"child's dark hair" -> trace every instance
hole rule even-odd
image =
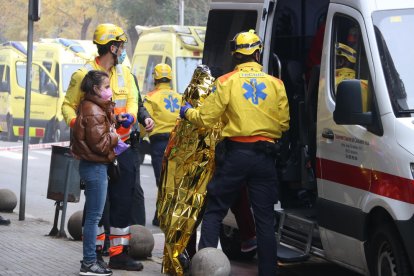
[[[94,90],[94,85],[100,86],[105,78],[109,78],[108,74],[106,72],[97,70],[92,70],[87,73],[82,81],[81,86],[81,90],[86,94],[96,94]]]

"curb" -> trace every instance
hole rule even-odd
[[[28,147],[28,149],[47,149],[52,147],[53,146],[62,146],[64,147],[69,146],[70,142],[68,141],[64,141],[66,142],[47,143],[37,144],[30,144]],[[23,149],[23,145],[20,145],[18,146],[0,147],[0,152],[3,151],[22,151]]]

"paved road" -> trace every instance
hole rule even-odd
[[[54,201],[47,199],[48,182],[51,153],[51,149],[34,149],[29,151],[25,213],[27,220],[39,222],[42,226],[41,230],[41,235],[47,234],[52,226],[54,215]],[[155,181],[150,160],[147,156],[141,168],[141,179],[146,201],[147,228],[154,234],[155,240],[154,259],[154,263],[150,264],[152,271],[146,271],[144,275],[160,275],[163,244],[163,236],[159,228],[152,226],[151,222],[155,208],[156,192]],[[351,272],[333,264],[327,263],[319,259],[314,258],[307,262],[298,264],[281,264],[281,271],[283,276],[330,276],[335,274],[335,276],[358,276],[358,274]],[[21,172],[21,165],[22,151],[8,151],[0,150],[0,188],[6,188],[11,190],[15,193],[19,200],[20,196]],[[232,275],[257,275],[256,260],[250,262],[232,262]],[[83,209],[84,196],[81,194],[79,203],[69,203],[66,218],[66,222],[74,212]],[[6,147],[21,145],[21,143],[12,143],[0,141],[0,149]],[[78,252],[73,258],[78,259],[81,254],[81,244],[77,243],[75,251]],[[28,225],[23,222],[18,222],[17,217],[19,205],[14,211],[14,220],[21,225]],[[119,272],[113,275],[129,275],[129,273]],[[0,232],[0,245],[5,241],[1,239],[3,233]],[[3,266],[9,264],[3,260]]]

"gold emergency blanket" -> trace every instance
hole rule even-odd
[[[162,273],[173,275],[184,275],[184,270],[180,259],[196,226],[205,201],[207,185],[214,173],[214,156],[215,146],[220,138],[221,129],[219,123],[211,129],[202,127],[197,127],[185,119],[178,119],[172,132],[164,155],[160,185],[158,193],[157,205],[160,227],[165,235],[165,240]],[[195,109],[203,105],[204,100],[211,92],[214,80],[207,66],[200,65],[195,69],[192,79],[183,96],[183,105],[187,100]]]

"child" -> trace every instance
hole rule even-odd
[[[112,94],[108,74],[102,71],[92,70],[86,74],[81,84],[81,88],[85,96],[78,109],[78,113],[73,130],[73,138],[72,151],[76,157],[80,159],[79,169],[80,177],[85,181],[85,195],[86,199],[85,204],[83,238],[83,259],[81,262],[80,275],[112,275],[112,271],[102,262],[97,261],[96,250],[96,240],[98,224],[102,216],[103,211],[107,194],[108,181],[107,172],[108,165],[115,159],[115,148],[118,144],[118,136],[114,130],[113,125],[115,121],[113,114],[114,104],[111,100]]]

